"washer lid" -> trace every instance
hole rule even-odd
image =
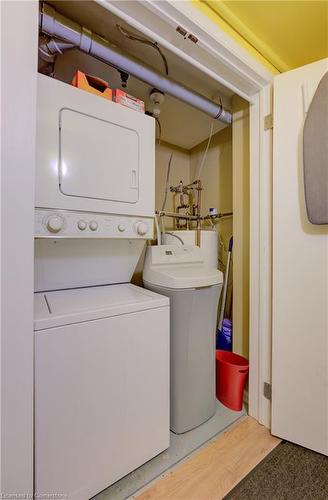
[[[211,286],[223,283],[223,273],[214,268],[211,268],[203,264],[195,264],[189,265],[183,264],[179,266],[150,267],[144,274],[144,281],[148,283],[169,288],[178,289],[195,288]]]
[[[136,286],[131,284],[118,284],[112,285],[91,287],[48,292],[39,292],[34,294],[35,320],[34,322],[35,330],[39,330],[49,328],[125,314],[169,305],[168,298]]]

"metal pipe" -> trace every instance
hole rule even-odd
[[[212,117],[229,125],[233,122],[231,113],[218,104],[164,75],[156,71],[142,62],[125,54],[116,47],[112,46],[109,41],[92,32],[88,29],[69,19],[57,12],[54,8],[47,4],[43,4],[39,19],[39,23],[41,31],[53,37],[57,37],[75,45],[80,50],[122,71],[126,72],[153,87],[191,105]]]
[[[218,213],[217,215],[213,216],[211,215],[204,217],[204,221],[206,219],[217,219],[227,217],[231,217],[233,216],[233,212],[226,212],[224,213]]]
[[[72,44],[51,38],[47,35],[43,34],[40,34],[39,39],[39,49],[38,70],[41,74],[52,75],[54,71],[54,68],[57,55],[62,53],[65,51],[74,47]]]
[[[186,215],[182,215],[176,212],[156,211],[156,214],[160,217],[166,217],[184,219],[193,220],[197,220],[197,216]]]
[[[219,219],[225,217],[229,217],[233,216],[233,212],[218,213],[218,214],[214,216],[212,215],[201,216],[193,215],[195,216],[184,214],[186,215],[182,215],[178,213],[174,212],[160,211],[156,211],[156,215],[160,217],[164,217],[177,218],[185,219],[193,221],[202,220],[212,220]]]
[[[56,56],[60,54],[69,49],[74,48],[74,45],[70,43],[60,41],[52,38],[48,39],[43,35],[44,38],[39,41],[39,54],[40,58],[46,62],[51,63],[55,62]]]

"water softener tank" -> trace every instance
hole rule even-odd
[[[214,415],[216,406],[215,385],[215,341],[218,304],[223,282],[223,274],[215,268],[205,264],[199,247],[186,245],[177,246],[173,245],[161,245],[147,248],[143,277],[145,287],[170,298],[170,427],[173,432],[180,434],[199,426]]]

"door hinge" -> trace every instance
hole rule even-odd
[[[264,397],[270,401],[271,401],[272,395],[272,387],[270,383],[264,382],[263,391],[263,393]]]
[[[264,118],[264,130],[268,130],[273,129],[273,115],[272,113],[267,115]]]
[[[196,44],[198,42],[198,38],[194,35],[191,33],[187,32],[183,27],[179,26],[177,26],[176,30],[180,35],[184,37],[184,39],[188,39],[187,38],[191,41]]]

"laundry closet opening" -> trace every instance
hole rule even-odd
[[[185,60],[156,43],[156,32],[153,39],[128,25],[124,20],[92,1],[49,1],[48,5],[67,18],[101,36],[126,55],[136,58],[163,75],[196,92],[233,117],[231,124],[211,116],[193,105],[159,89],[122,69],[114,67],[68,44],[60,43],[60,39],[40,34],[39,59],[39,72],[55,80],[80,87],[79,92],[88,91],[99,95],[98,99],[116,100],[117,106],[129,106],[136,113],[146,113],[155,125],[155,184],[148,188],[153,190],[156,215],[152,240],[147,234],[147,241],[130,239],[131,245],[139,246],[125,276],[132,276],[131,283],[142,287],[146,248],[160,243],[178,248],[199,245],[202,257],[208,266],[229,275],[221,293],[216,315],[218,328],[222,329],[222,319],[227,327],[227,340],[231,328],[232,351],[248,358],[249,328],[249,106],[247,102]],[[36,239],[36,291],[66,289],[88,286],[121,283],[122,279],[112,272],[106,283],[106,259],[114,244],[105,239],[91,240],[85,238],[67,242],[53,236],[49,240]],[[133,205],[139,201],[138,187],[142,179],[142,163],[138,164],[136,157],[140,152],[135,141],[135,150],[130,149],[134,140],[132,128],[125,124],[126,142],[120,137],[119,147],[113,153],[108,147],[106,155],[114,154],[119,161],[131,164],[130,189],[117,191],[114,184],[108,197],[112,200],[117,196],[119,203],[131,204],[131,215],[151,217],[148,213],[133,213]],[[115,130],[102,131],[102,123],[90,123],[85,135],[94,149],[101,134],[116,134]],[[87,197],[72,180],[68,174],[60,190],[66,189],[69,196]],[[73,138],[76,117],[73,113],[65,108],[63,122]],[[78,174],[90,179],[100,171],[90,155],[89,168]],[[215,434],[212,429],[206,438],[195,435],[189,449],[189,453]],[[217,432],[233,422],[239,414],[232,412]],[[181,46],[198,42],[181,34]],[[105,199],[107,190],[97,192],[94,198]],[[115,239],[115,256],[120,253],[120,242]],[[82,146],[80,154],[85,156],[91,148]],[[113,168],[113,179],[124,175]],[[79,281],[81,268],[87,279]],[[101,260],[104,265],[105,272],[98,266]],[[120,231],[124,232],[124,223],[120,222]],[[172,26],[172,37],[176,35],[176,29]],[[97,208],[89,212],[100,212]]]

